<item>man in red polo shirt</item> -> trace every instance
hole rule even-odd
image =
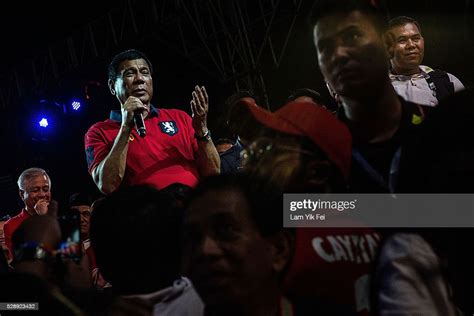
[[[17,215],[11,218],[5,223],[4,228],[5,242],[9,252],[9,258],[13,259],[12,239],[11,239],[14,232],[20,225],[23,221],[32,216],[37,215],[43,215],[47,214],[49,205],[51,200],[51,183],[50,178],[46,171],[40,168],[29,168],[22,172],[18,180],[19,194],[25,205],[22,211]]]
[[[112,111],[109,119],[95,124],[89,129],[85,136],[85,145],[89,172],[99,189],[106,194],[113,192],[121,186],[148,184],[160,189],[174,183],[179,183],[192,187],[197,184],[199,177],[219,173],[220,160],[207,127],[208,97],[205,88],[196,86],[191,103],[192,118],[184,112],[176,109],[157,109],[150,104],[153,94],[152,64],[143,53],[132,49],[117,54],[109,66],[109,87],[112,94],[116,96],[121,105],[121,111]],[[146,130],[146,137],[132,127],[141,121]]]

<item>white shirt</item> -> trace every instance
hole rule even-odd
[[[428,66],[420,65],[421,73],[411,76],[398,75],[390,74],[390,78],[393,86],[398,94],[407,101],[423,105],[432,106],[436,106],[438,102],[434,92],[430,87],[424,75],[434,70]],[[465,88],[458,78],[449,73],[447,73],[449,80],[453,83],[455,92],[459,91]]]
[[[204,304],[194,288],[191,281],[187,277],[182,277],[175,281],[172,286],[152,293],[146,294],[122,296],[125,298],[138,298],[148,302],[154,305],[153,311],[153,315],[158,316],[204,316]]]
[[[379,316],[409,316],[413,315],[428,316],[453,316],[457,315],[456,307],[451,299],[449,287],[442,274],[440,260],[431,247],[419,234],[397,233],[390,237],[381,249],[380,257],[375,276],[381,285],[378,295],[379,303]]]

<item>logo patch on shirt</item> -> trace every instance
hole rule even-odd
[[[412,123],[413,125],[417,125],[421,124],[423,120],[422,116],[421,116],[414,114],[412,116]]]
[[[162,122],[159,122],[159,125],[162,132],[171,136],[175,135],[178,131],[175,121],[166,121]]]

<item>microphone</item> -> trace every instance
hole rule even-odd
[[[133,117],[136,128],[139,135],[142,138],[146,136],[146,128],[144,122],[143,117],[141,113],[134,113],[134,117]]]

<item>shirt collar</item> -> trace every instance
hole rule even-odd
[[[114,121],[121,122],[122,119],[121,110],[112,110],[110,113],[110,119]],[[154,105],[150,105],[150,112],[146,119],[150,117],[158,116],[159,114],[159,110],[158,108],[153,106]]]
[[[420,66],[419,68],[420,72],[421,73],[410,75],[401,75],[393,74],[391,69],[390,68],[389,74],[390,80],[393,81],[407,81],[413,79],[419,79],[426,78],[428,75],[426,71]]]
[[[34,216],[30,214],[26,209],[26,208],[27,207],[23,208],[21,214],[20,212],[21,217],[27,217]]]

